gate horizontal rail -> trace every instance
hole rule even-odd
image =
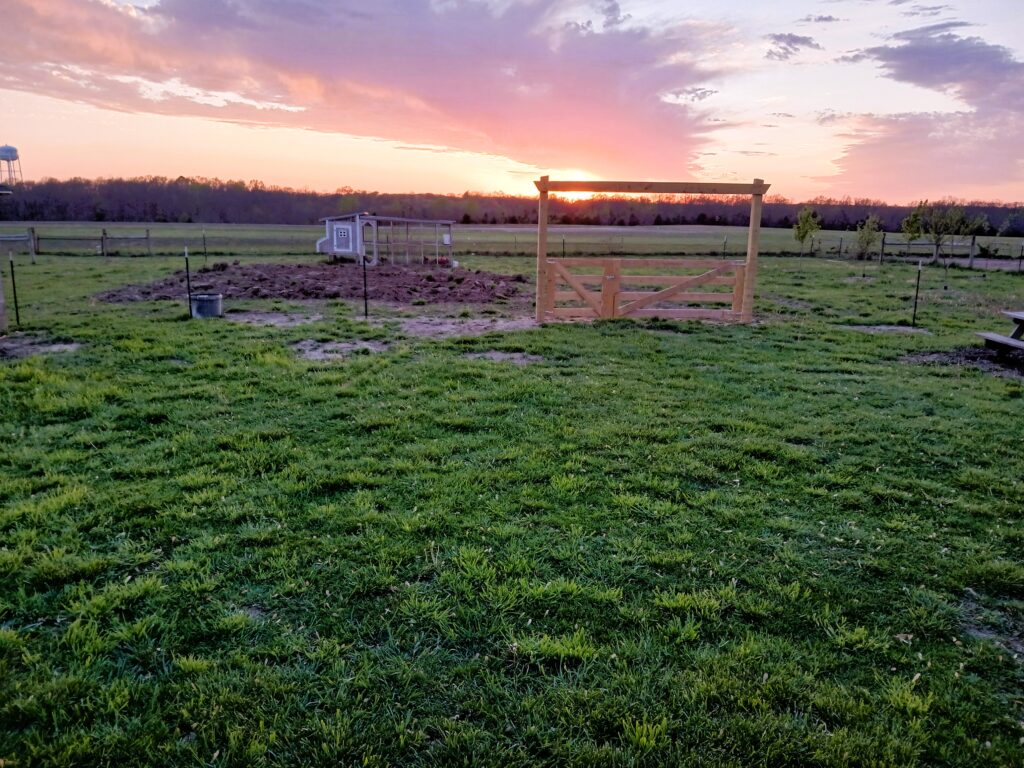
[[[736,260],[680,259],[580,258],[546,259],[546,284],[539,286],[538,297],[544,319],[603,319],[621,317],[659,317],[669,319],[712,319],[734,321],[742,318],[745,286],[745,262]],[[691,270],[704,270],[697,274],[648,274],[624,273],[623,269]],[[600,269],[600,273],[573,273],[572,267]],[[730,290],[707,290],[714,287],[722,287]]]

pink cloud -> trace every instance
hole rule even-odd
[[[904,202],[955,195],[967,198],[990,199],[994,196],[1008,201],[1021,199],[1024,186],[1024,161],[1013,142],[1005,138],[1024,133],[1024,116],[1011,113],[992,115],[963,112],[955,114],[917,114],[885,117],[865,116],[851,119],[846,137],[850,143],[843,156],[838,159],[839,175],[828,179],[835,193],[856,195],[871,189],[884,189],[887,199]]]
[[[1019,150],[1019,138],[1024,132],[1024,66],[1006,47],[990,44],[978,37],[963,37],[956,33],[971,25],[953,20],[893,34],[889,44],[865,49],[849,59],[877,61],[885,77],[952,95],[965,103],[965,111],[950,114],[862,115],[833,115],[834,120],[849,127],[847,152],[837,160],[840,176],[830,180],[836,190],[853,193],[874,187],[884,189],[889,197],[906,201],[947,196],[954,191],[961,197],[1020,199],[1024,183],[1024,159]]]
[[[603,175],[687,176],[690,163],[711,126],[685,104],[664,102],[663,95],[703,86],[715,73],[694,63],[709,45],[707,28],[681,24],[655,29],[630,24],[616,2],[602,2],[595,7],[604,22],[565,24],[565,0],[502,4],[473,0],[412,4],[395,0],[380,0],[348,10],[335,3],[257,0],[166,0],[148,10],[124,8],[96,0],[10,0],[6,12],[13,42],[0,65],[0,86],[82,101],[117,110],[208,116],[220,119],[332,131],[499,154],[542,166],[581,167]]]

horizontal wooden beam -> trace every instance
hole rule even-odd
[[[556,307],[544,313],[547,317],[554,318],[575,319],[584,318],[595,319],[599,317],[591,307]]]
[[[623,316],[636,317],[653,317],[665,319],[696,319],[728,321],[738,319],[738,315],[734,312],[724,309],[682,308],[680,309],[642,309],[633,311]]]
[[[656,268],[701,269],[727,267],[741,267],[746,264],[743,260],[701,259],[683,257],[673,258],[634,258],[628,257],[611,259],[618,262],[621,269],[642,268]],[[605,257],[560,257],[548,259],[548,264],[556,262],[565,266],[596,266],[609,259]]]
[[[624,285],[635,286],[675,285],[683,282],[691,284],[696,275],[622,275],[620,283]],[[723,285],[732,286],[735,282],[735,275],[728,276],[708,277],[700,281],[701,284],[710,285]]]
[[[678,293],[665,300],[666,303],[674,303],[678,304],[689,303],[731,303],[733,299],[733,292],[691,292],[689,293]],[[644,299],[649,296],[651,292],[620,291],[616,296],[622,301],[632,301]]]
[[[620,181],[556,181],[543,179],[534,182],[539,192],[576,192],[638,194],[701,194],[724,195],[764,195],[771,185],[756,179],[754,183],[706,182],[652,182]]]

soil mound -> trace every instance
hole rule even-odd
[[[222,293],[226,299],[357,299],[363,296],[363,270],[354,264],[237,264],[218,263],[201,269],[192,275],[192,291]],[[526,280],[522,275],[511,276],[474,270],[419,266],[384,265],[366,269],[369,300],[403,304],[464,303],[488,303],[513,297]],[[98,294],[101,300],[115,302],[162,300],[183,301],[187,295],[185,272],[179,271],[164,279],[145,285],[131,285]]]

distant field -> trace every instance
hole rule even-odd
[[[150,229],[153,254],[180,254],[187,246],[192,254],[201,254],[205,252],[212,256],[267,254],[296,255],[313,254],[317,239],[323,236],[323,226],[191,224],[100,224],[51,222],[34,224],[43,254],[98,254],[102,229],[108,231],[110,252],[119,255],[149,255],[146,240],[119,240],[115,238],[142,237]],[[632,227],[555,225],[549,228],[549,247],[551,255],[570,254],[740,254],[746,251],[747,227],[711,226],[642,226]],[[455,226],[455,254],[462,256],[473,254],[529,254],[535,251],[536,229],[535,225]],[[824,231],[815,236],[814,255],[851,256],[855,232]],[[800,249],[790,229],[764,228],[761,235],[761,253],[794,256]],[[979,237],[977,242],[989,249],[997,249],[999,257],[1018,258],[1024,247],[1024,238]],[[896,257],[907,252],[901,235],[889,235],[885,254]],[[0,224],[0,235],[25,233],[27,224]],[[932,246],[919,241],[910,254],[929,257]],[[954,245],[953,255],[967,256],[967,240]],[[433,232],[422,232],[431,245],[424,248],[428,253],[433,242]],[[17,248],[6,243],[0,243],[1,248]]]

